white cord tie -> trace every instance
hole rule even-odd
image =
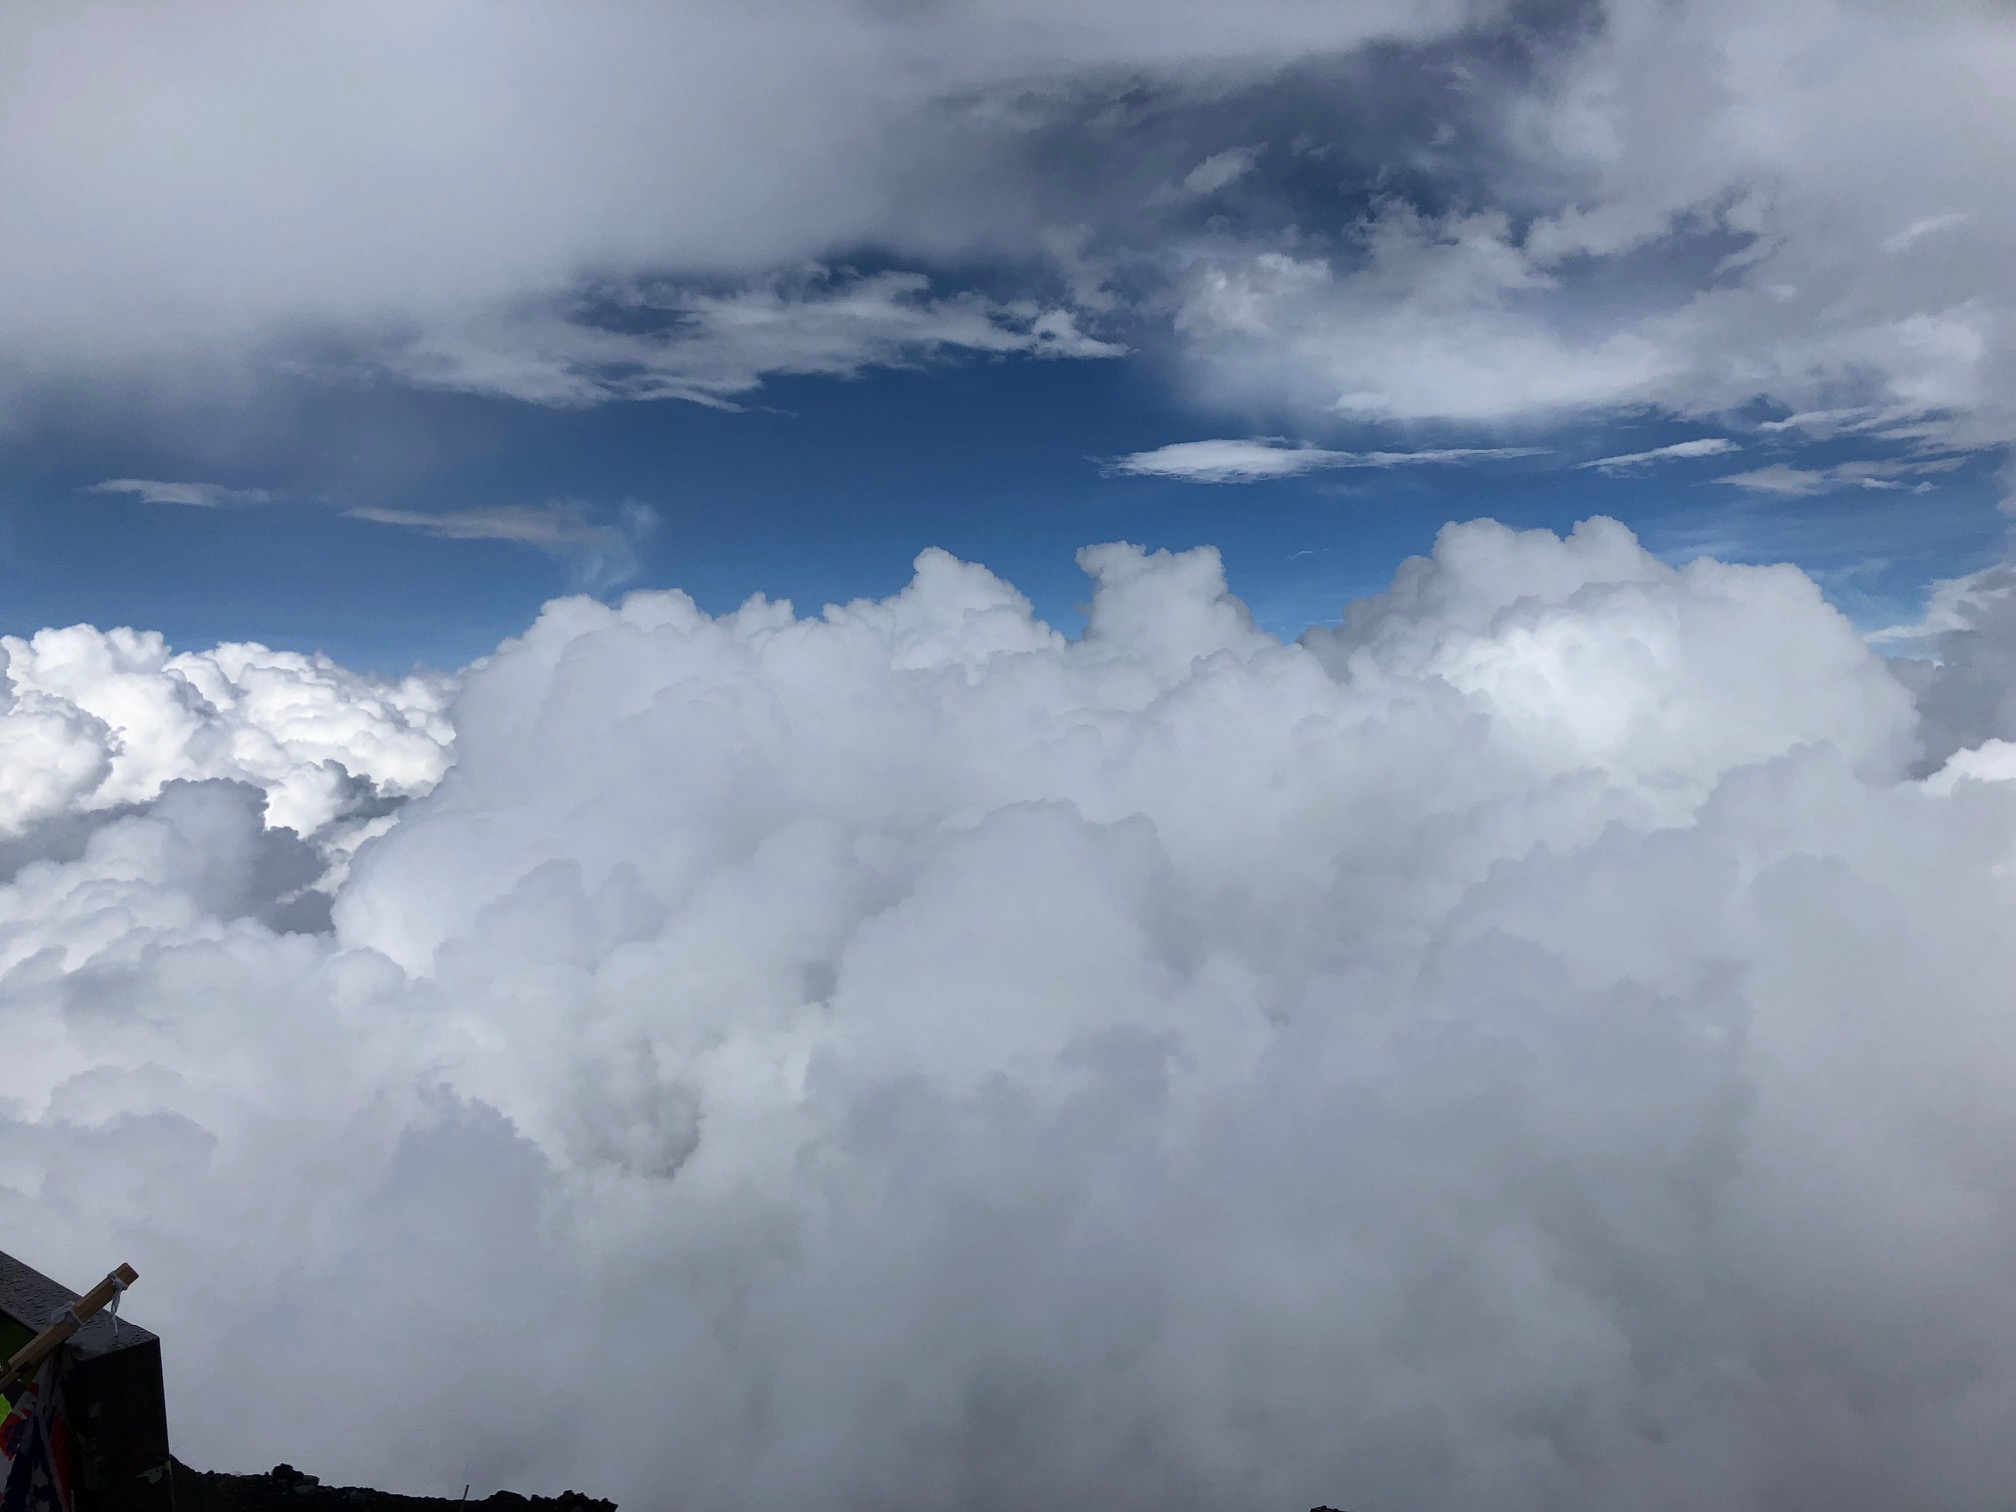
[[[112,1294],[105,1310],[110,1315],[113,1343],[116,1348],[120,1336],[119,1307],[127,1284],[116,1272],[108,1274],[106,1278],[112,1289]]]

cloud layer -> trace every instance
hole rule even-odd
[[[714,0],[650,7],[449,0],[422,19],[388,0],[270,9],[233,0],[192,0],[148,15],[108,2],[0,18],[0,198],[22,209],[0,231],[0,342],[29,382],[55,372],[174,374],[180,384],[249,359],[317,372],[391,374],[413,382],[570,405],[617,397],[733,398],[767,371],[836,373],[958,349],[1099,355],[1112,348],[1078,332],[1068,309],[962,289],[925,299],[915,272],[874,273],[831,290],[803,267],[867,249],[908,259],[1033,253],[1042,219],[1023,214],[1001,179],[1029,133],[1011,100],[1026,88],[1132,69],[1181,70],[1224,61],[1248,78],[1312,49],[1433,31],[1469,13],[1468,3],[1372,4],[1329,16],[1290,0],[1250,5],[1234,27],[1210,5],[1061,7],[1044,0],[918,10],[832,0],[794,0],[759,11]],[[1003,240],[1002,208],[1021,226]]]
[[[1988,745],[1923,781],[1912,774],[1996,733],[2010,666],[1990,583],[1953,611],[1944,673],[1912,695],[1796,570],[1660,563],[1611,521],[1567,537],[1456,525],[1336,628],[1287,645],[1253,627],[1210,553],[1092,547],[1089,629],[1067,642],[984,569],[927,551],[903,594],[805,616],[764,600],[712,619],[676,592],[558,602],[459,684],[453,766],[358,849],[319,930],[272,912],[326,862],[324,829],[262,829],[260,760],[176,756],[59,781],[0,892],[0,1230],[38,1264],[81,1276],[126,1255],[146,1277],[134,1313],[165,1334],[179,1450],[198,1462],[252,1468],[278,1458],[406,1489],[588,1486],[635,1506],[1647,1508],[1997,1508],[2016,1470],[2011,1076],[2016,764]],[[17,694],[90,710],[134,752],[196,751],[174,711],[239,740],[283,729],[281,764],[337,759],[384,790],[420,793],[441,772],[430,698],[240,649],[173,659],[150,640],[76,630],[10,652]],[[236,716],[262,678],[277,703]]]
[[[262,6],[191,0],[144,16],[110,3],[12,11],[0,24],[0,198],[20,209],[0,231],[0,344],[20,385],[77,373],[199,380],[242,368],[381,378],[569,406],[640,397],[737,404],[772,373],[842,374],[951,356],[1157,354],[1200,403],[1277,424],[1431,422],[1460,427],[1522,426],[1642,406],[1690,416],[1875,407],[1951,447],[2011,439],[2014,213],[1994,189],[2015,137],[2016,20],[1991,0],[1945,0],[1909,14],[1852,0],[1606,0],[1587,6],[1246,4],[1233,25],[1214,7],[1011,0],[962,7],[799,0],[759,12],[710,0],[638,7],[442,3],[421,23],[391,3]]]

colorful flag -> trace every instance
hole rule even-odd
[[[52,1359],[20,1394],[0,1425],[0,1512],[73,1512],[67,1420],[56,1365]]]

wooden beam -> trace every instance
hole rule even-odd
[[[139,1277],[132,1267],[123,1263],[13,1355],[0,1370],[0,1395],[9,1390],[19,1381],[29,1378],[89,1320],[100,1312]]]

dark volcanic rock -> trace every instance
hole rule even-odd
[[[317,1478],[282,1463],[266,1474],[240,1475],[195,1470],[171,1460],[175,1512],[439,1512],[448,1507],[482,1507],[491,1512],[616,1512],[616,1504],[569,1490],[556,1497],[528,1497],[504,1490],[478,1500],[408,1496],[359,1487],[323,1487]]]

